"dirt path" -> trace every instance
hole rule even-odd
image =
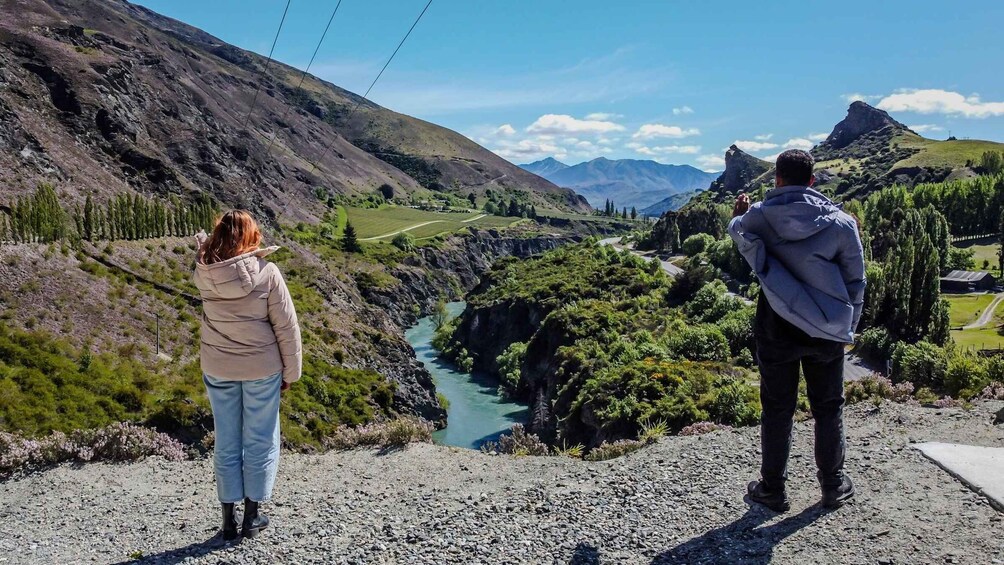
[[[1004,293],[1000,293],[995,296],[993,301],[986,307],[977,320],[963,327],[964,330],[972,329],[976,329],[984,326],[990,322],[996,309],[1001,302],[1004,301]]]
[[[586,462],[569,458],[490,456],[469,450],[422,444],[387,452],[363,450],[312,455],[283,453],[274,501],[266,505],[274,526],[255,540],[223,548],[215,538],[217,511],[211,459],[172,463],[157,458],[126,465],[67,465],[0,485],[0,563],[116,563],[140,556],[145,563],[512,563],[516,564],[885,563],[1001,563],[1004,557],[1002,514],[915,450],[913,442],[942,441],[1004,447],[1004,426],[991,425],[991,416],[1004,402],[977,403],[972,411],[864,403],[847,408],[848,468],[859,490],[855,502],[830,514],[819,509],[812,454],[812,422],[797,423],[789,483],[792,511],[781,516],[743,502],[746,482],[756,477],[760,445],[755,427],[700,436],[667,438],[632,455],[605,462]]]

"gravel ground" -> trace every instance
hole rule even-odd
[[[910,442],[945,441],[1004,447],[1004,426],[991,424],[991,415],[1002,403],[980,403],[972,410],[922,408],[891,404],[861,404],[848,409],[848,467],[859,489],[856,501],[830,514],[819,509],[811,453],[811,422],[798,424],[791,473],[792,511],[780,516],[742,501],[746,483],[757,475],[758,430],[744,429],[693,437],[674,437],[618,460],[592,463],[564,458],[501,457],[431,444],[382,453],[362,450],[316,455],[284,454],[274,502],[266,506],[274,525],[257,539],[225,546],[214,537],[218,517],[210,460],[171,463],[156,458],[132,464],[64,466],[0,484],[0,563],[140,562],[159,563],[657,563],[1004,563],[1004,516],[911,448]]]

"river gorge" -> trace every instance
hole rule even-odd
[[[476,449],[486,441],[494,440],[513,425],[526,422],[528,418],[527,405],[504,401],[497,393],[498,384],[495,379],[482,372],[465,373],[452,363],[441,358],[431,343],[436,329],[432,316],[420,318],[417,324],[406,331],[405,336],[415,351],[416,357],[432,375],[437,391],[448,401],[447,414],[447,427],[434,433],[434,440],[441,444]],[[459,315],[467,305],[463,302],[452,302],[446,305],[450,317]]]

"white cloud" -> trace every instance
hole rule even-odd
[[[933,124],[919,124],[907,126],[912,130],[918,133],[934,132],[943,131],[944,129],[943,127]]]
[[[880,95],[868,95],[859,93],[843,94],[842,97],[846,102],[851,103],[856,101],[871,102],[881,99],[883,97]]]
[[[660,124],[644,124],[631,136],[636,139],[649,139],[662,137],[671,138],[682,138],[691,136],[700,135],[700,131],[696,128],[682,128],[678,126],[672,126]]]
[[[724,156],[716,154],[705,154],[696,158],[696,162],[701,169],[707,172],[715,172],[723,170],[725,166]]]
[[[771,133],[767,133],[769,134],[762,134],[753,136],[755,140],[760,141],[766,141],[770,140],[773,136],[775,134]]]
[[[895,112],[914,112],[924,114],[938,114],[959,115],[969,118],[984,118],[996,116],[1004,116],[1004,102],[983,102],[978,95],[965,96],[960,93],[938,89],[904,89],[882,98],[878,105],[880,109]]]
[[[815,133],[807,136],[809,140],[817,142],[821,142],[828,138],[829,134],[825,133]]]
[[[586,120],[603,121],[609,121],[619,119],[624,117],[622,114],[612,113],[597,112],[588,114],[585,117]]]
[[[640,154],[650,156],[657,156],[669,154],[698,154],[701,150],[701,146],[697,145],[673,145],[648,147],[640,144],[632,143],[627,145]]]
[[[577,134],[586,133],[599,134],[617,131],[624,131],[624,127],[614,122],[601,120],[581,120],[568,115],[554,114],[547,114],[540,117],[525,130],[531,133],[554,134]]]
[[[762,157],[758,157],[762,160],[767,161],[771,163],[775,163],[780,153],[776,153]]]
[[[672,110],[673,115],[684,115],[693,114],[694,110],[690,107],[685,105],[685,106],[674,108]]]
[[[515,127],[514,129],[511,124],[503,124],[494,130],[494,133],[501,135],[510,136],[516,133]]]
[[[567,150],[558,145],[537,139],[525,139],[517,141],[512,141],[502,140],[498,144],[492,151],[503,158],[520,161],[532,160],[550,156],[560,159],[567,157]]]
[[[790,138],[784,145],[785,148],[794,149],[799,149],[808,150],[812,148],[815,144],[811,140],[804,138]]]
[[[778,144],[770,142],[765,142],[749,140],[737,140],[733,143],[742,150],[746,152],[758,152],[778,148]],[[728,151],[726,149],[722,151]]]

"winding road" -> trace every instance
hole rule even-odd
[[[964,330],[975,329],[985,326],[992,320],[994,312],[1001,302],[1004,301],[1004,292],[997,294],[992,302],[986,307],[977,320],[963,327]]]
[[[662,268],[666,273],[674,278],[684,273],[683,269],[667,261],[665,261],[653,255],[649,255],[635,250],[631,247],[620,245],[621,237],[605,238],[597,243],[601,245],[610,245],[617,249],[626,249],[646,261],[658,260]]]

